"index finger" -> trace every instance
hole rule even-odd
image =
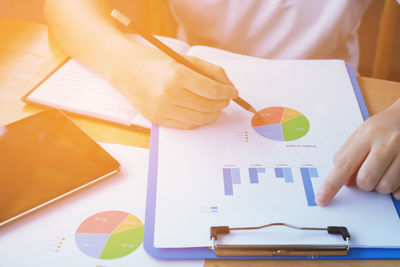
[[[351,138],[353,142],[348,142],[338,151],[342,152],[334,156],[334,164],[329,174],[319,189],[315,199],[317,204],[321,206],[326,206],[333,198],[337,193],[346,183],[349,178],[355,173],[362,163],[366,157],[369,151],[369,146],[364,142],[362,138],[359,139],[355,138]]]

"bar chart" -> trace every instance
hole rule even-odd
[[[273,181],[268,181],[268,178],[264,181],[263,185],[260,182],[260,174],[269,174],[263,176],[268,177],[272,177],[287,184],[295,184],[296,182],[301,183],[304,190],[305,199],[305,203],[310,207],[316,206],[314,189],[312,183],[312,179],[319,177],[318,171],[316,167],[277,167],[273,168],[257,167],[249,167],[242,173],[248,173],[248,184],[250,184],[264,186]],[[240,186],[246,181],[241,178],[240,168],[237,167],[233,168],[223,168],[223,176],[224,196],[234,196],[235,186]],[[295,181],[294,174],[295,169],[298,174],[298,179]]]
[[[288,183],[292,183],[294,182],[293,178],[292,169],[287,167],[283,167],[285,168],[275,168],[275,177],[278,178],[284,178],[285,182]]]
[[[258,184],[259,182],[259,173],[265,173],[266,171],[266,169],[264,168],[248,168],[249,176],[251,185],[252,184]]]
[[[223,171],[223,176],[225,195],[228,196],[233,195],[233,184],[241,184],[240,171],[240,169],[238,168],[224,168]]]
[[[317,168],[300,168],[303,184],[305,193],[307,200],[308,206],[317,206],[316,202],[315,201],[315,195],[311,180],[311,178],[316,178],[318,177],[318,173]]]

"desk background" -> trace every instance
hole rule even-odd
[[[41,109],[26,105],[19,99],[30,90],[40,81],[50,74],[53,70],[68,58],[60,49],[52,38],[48,35],[47,26],[0,17],[0,125],[4,125],[42,110]],[[73,116],[72,119],[85,131],[97,141],[122,144],[143,147],[149,147],[149,132],[136,131],[97,121]],[[226,266],[275,266],[282,267],[295,265],[299,267],[306,266],[348,266],[373,267],[400,266],[400,261],[389,260],[385,261],[278,261],[271,260],[255,261],[215,261],[206,261],[205,266],[221,267]],[[358,80],[366,101],[367,107],[371,115],[375,114],[391,104],[400,97],[400,83],[367,78],[359,76]]]

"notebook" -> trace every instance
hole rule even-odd
[[[74,59],[70,59],[64,63],[53,73],[21,99],[28,103],[59,108],[67,112],[86,116],[108,121],[127,126],[138,126],[146,128],[150,128],[150,122],[140,114],[124,96],[107,81],[98,74]],[[241,58],[242,56],[217,49],[201,46],[195,46],[191,47],[183,41],[167,37],[157,36],[160,40],[181,54],[186,54],[193,50],[202,50],[206,51],[211,50],[218,54],[226,54],[233,58]],[[146,45],[151,45],[138,35],[129,35],[133,40]]]

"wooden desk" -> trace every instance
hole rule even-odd
[[[0,125],[6,124],[37,112],[41,109],[26,105],[19,99],[31,89],[31,88],[56,68],[60,64],[67,59],[67,55],[65,55],[47,33],[47,26],[8,19],[0,18]],[[78,125],[97,141],[144,147],[149,147],[149,133],[129,130],[105,123],[78,117],[71,117]],[[371,114],[375,114],[388,106],[400,97],[400,83],[362,77],[358,77],[358,80],[369,110]],[[400,261],[387,260],[383,261],[279,261],[271,260],[249,261],[214,261],[206,261],[205,266],[282,266],[335,266],[339,264],[343,266],[400,266]]]
[[[69,57],[62,52],[53,39],[47,34],[47,26],[43,25],[13,20],[4,18],[0,18],[0,126],[30,115],[42,110],[24,103],[19,99]],[[112,143],[116,143],[144,147],[149,147],[149,134],[145,132],[127,130],[117,126],[112,125],[78,117],[73,117],[74,121],[91,136],[98,141]]]

